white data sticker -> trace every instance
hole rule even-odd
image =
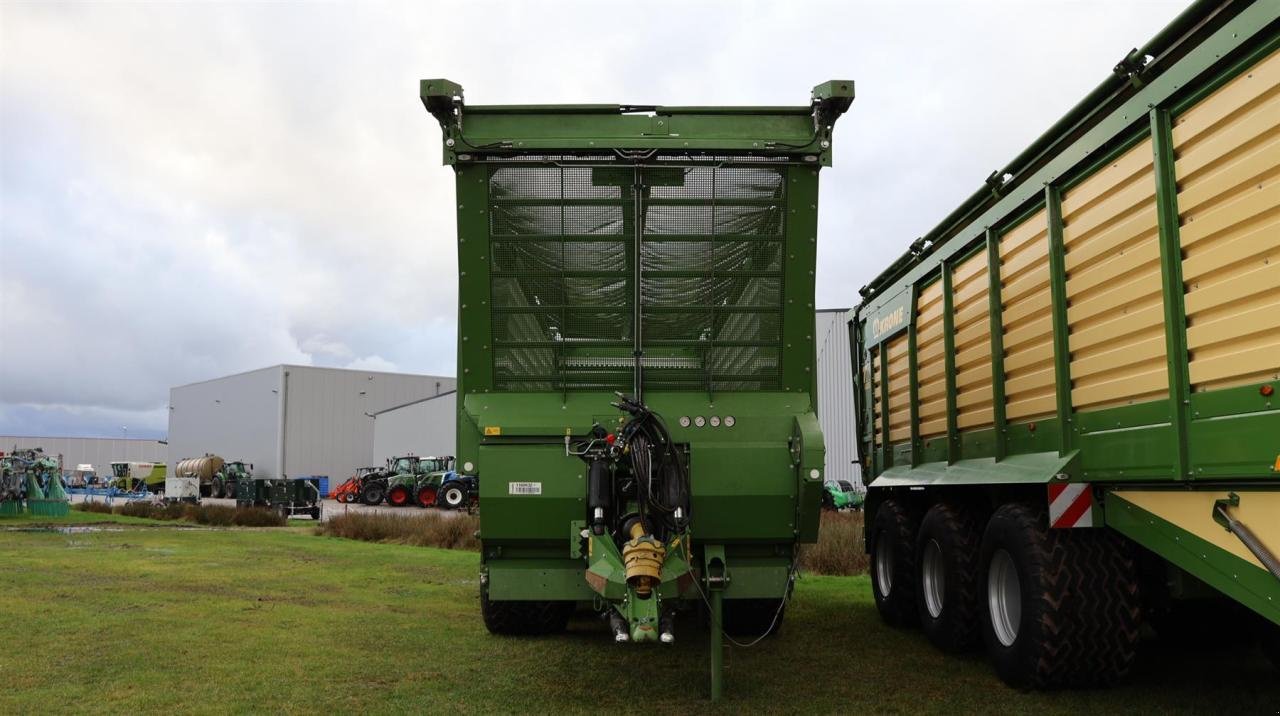
[[[542,483],[538,482],[508,482],[509,490],[509,495],[542,495]]]

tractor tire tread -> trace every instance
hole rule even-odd
[[[929,510],[921,521],[916,558],[919,567],[926,537],[936,533],[940,540],[945,560],[949,555],[950,561],[945,587],[946,593],[941,619],[933,620],[928,612],[921,589],[917,586],[918,611],[923,631],[933,644],[942,650],[953,653],[968,651],[981,643],[980,588],[978,577],[980,570],[982,524],[973,512],[963,506],[949,503],[938,503]]]
[[[1039,689],[1107,687],[1127,677],[1134,663],[1141,622],[1141,612],[1136,565],[1130,544],[1109,530],[1079,529],[1050,529],[1044,511],[1019,502],[999,507],[991,521],[1006,520],[1029,548],[1031,581],[1039,588],[1023,590],[1033,595],[1029,604],[1024,604],[1023,628],[1033,625],[1031,658],[1011,669],[1002,670],[1001,676],[1014,686]]]
[[[574,602],[548,601],[492,601],[487,598],[487,590],[481,593],[481,609],[484,623],[490,634],[532,636],[556,633],[564,630],[575,606]]]
[[[873,596],[883,621],[892,626],[901,628],[914,626],[919,622],[916,601],[916,538],[919,528],[919,518],[909,506],[896,499],[888,499],[881,504],[876,512],[871,532]],[[894,571],[889,595],[881,595],[875,572],[876,564],[875,552],[881,548],[880,541],[885,538],[890,540],[890,548],[894,550]]]

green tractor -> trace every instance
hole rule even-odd
[[[364,493],[366,504],[378,504],[384,497],[388,505],[398,507],[412,504],[417,491],[418,480],[423,476],[422,458],[411,455],[393,458],[388,461],[387,475],[383,483],[372,482],[366,485]]]
[[[861,510],[864,500],[864,494],[856,489],[851,482],[844,480],[828,480],[824,485],[824,491],[822,495],[822,509],[830,511]]]
[[[240,461],[231,461],[224,464],[222,468],[212,477],[209,488],[209,496],[217,498],[237,499],[237,486],[240,482],[252,480],[253,464]]]
[[[421,507],[429,507],[438,506],[442,499],[442,489],[454,471],[454,458],[451,456],[433,457],[422,458],[422,473],[417,483],[415,495],[417,504]]]

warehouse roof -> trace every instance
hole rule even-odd
[[[387,375],[429,378],[445,380],[454,380],[453,376],[442,376],[426,374],[359,369],[295,364],[277,364],[238,372],[176,386],[173,388],[182,388],[258,372],[283,368],[356,373],[379,375]]]

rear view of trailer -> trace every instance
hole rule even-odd
[[[1197,2],[1146,46],[1126,56],[1106,82],[867,287],[852,322],[863,466],[871,476],[868,533],[877,605],[891,624],[919,624],[934,643],[959,651],[982,643],[1003,679],[1027,687],[1107,684],[1128,672],[1143,618],[1160,625],[1185,600],[1226,597],[1252,610],[1266,644],[1280,645],[1280,438],[1280,130],[1280,6],[1273,2]]]
[[[446,80],[423,80],[421,100],[442,125],[445,162],[455,170],[459,261],[458,470],[479,479],[482,541],[481,608],[492,633],[540,634],[563,629],[575,605],[594,605],[618,642],[674,641],[674,615],[684,607],[706,606],[711,627],[712,697],[720,695],[721,628],[756,638],[777,629],[795,574],[795,546],[815,539],[823,480],[823,444],[815,414],[814,281],[819,169],[830,165],[832,127],[854,98],[852,82],[832,81],[814,88],[810,104],[796,107],[681,107],[594,105],[477,106],[464,104],[461,87]]]

